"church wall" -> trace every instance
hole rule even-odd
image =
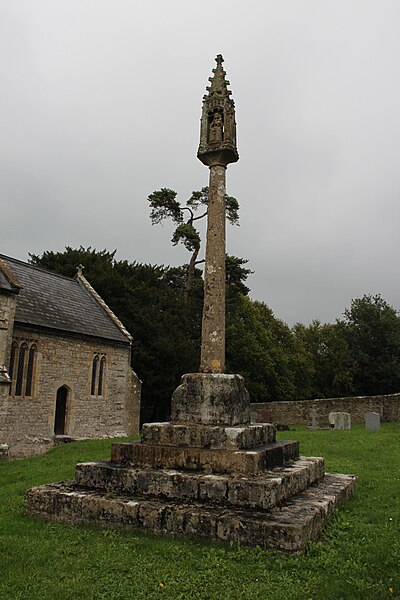
[[[64,385],[68,391],[64,434],[76,438],[95,438],[124,436],[138,432],[140,408],[140,381],[133,372],[130,366],[130,348],[126,346],[111,345],[107,343],[30,331],[15,327],[14,338],[20,342],[26,340],[30,343],[34,342],[37,348],[36,361],[34,372],[32,397],[10,396],[4,401],[0,415],[0,443],[8,443],[10,456],[24,456],[43,452],[54,445],[54,431],[57,390]],[[104,385],[104,393],[91,395],[92,366],[95,354],[105,358],[106,362]]]
[[[17,295],[12,293],[0,292],[0,365],[8,365],[11,343],[14,319],[16,307]]]
[[[0,425],[3,421],[7,406],[10,389],[10,379],[7,371],[9,360],[12,337],[14,319],[16,307],[16,294],[0,291]],[[0,460],[8,456],[8,447],[3,442],[0,434]]]

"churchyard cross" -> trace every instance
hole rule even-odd
[[[204,283],[204,300],[202,326],[200,372],[209,373],[224,373],[225,367],[225,220],[226,167],[230,163],[238,161],[239,157],[236,145],[235,105],[230,97],[231,93],[228,89],[229,82],[225,78],[226,73],[222,67],[223,59],[220,54],[215,58],[217,65],[213,70],[213,76],[209,78],[211,85],[206,88],[208,92],[203,99],[200,135],[200,143],[197,156],[210,169],[209,182],[209,195]]]

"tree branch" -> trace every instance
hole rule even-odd
[[[207,211],[201,215],[197,216],[192,219],[193,221],[201,219],[205,217],[208,213],[208,211]]]
[[[192,212],[191,208],[187,207],[181,207],[182,212],[183,210],[187,210],[189,211],[191,216],[189,220],[190,223],[192,223],[194,219],[195,221],[193,210]]]

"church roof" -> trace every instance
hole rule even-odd
[[[110,309],[83,277],[71,278],[63,276],[13,258],[8,257],[0,254],[0,289],[17,291],[18,281],[20,288],[16,306],[15,322],[22,325],[43,327],[47,329],[94,337],[116,342],[129,343],[133,339]],[[10,271],[14,280],[10,282]]]

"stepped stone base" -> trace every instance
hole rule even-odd
[[[240,426],[232,427],[201,425],[177,424],[170,422],[164,423],[154,423],[144,424],[142,430],[142,442],[146,444],[183,447],[195,447],[213,449],[242,450],[264,445],[275,441],[275,427],[270,424],[258,424],[247,426]]]
[[[197,503],[185,503],[149,500],[133,496],[116,496],[87,490],[76,485],[72,482],[43,486],[29,490],[26,496],[26,510],[30,515],[63,523],[76,524],[95,524],[109,528],[142,529],[161,534],[205,538],[217,541],[233,541],[244,545],[259,546],[287,553],[303,553],[308,541],[316,539],[333,510],[341,505],[353,492],[355,477],[340,475],[326,475],[323,482],[294,497],[282,507],[267,511],[236,510]]]
[[[156,499],[173,499],[188,502],[210,502],[240,507],[268,509],[281,504],[288,498],[306,489],[309,485],[319,482],[324,476],[324,463],[323,458],[300,458],[290,466],[280,467],[253,478],[224,474],[213,474],[195,473],[166,469],[159,470],[151,469],[135,469],[102,461],[77,464],[75,483],[82,488],[94,489],[126,495],[145,497]]]
[[[69,523],[95,523],[105,527],[149,530],[159,534],[191,536],[223,541],[232,541],[251,546],[257,545],[283,552],[302,552],[309,540],[316,539],[332,511],[350,497],[355,485],[355,477],[346,475],[325,475],[323,458],[299,456],[299,444],[295,441],[276,441],[276,428],[270,424],[249,425],[248,395],[241,377],[237,375],[194,374],[185,376],[173,399],[173,422],[145,424],[141,443],[117,443],[112,446],[111,460],[77,464],[75,481],[46,485],[28,490],[25,499],[25,513],[46,519]]]
[[[272,442],[263,448],[257,448],[247,451],[199,448],[183,448],[167,446],[148,445],[143,443],[120,443],[112,445],[111,460],[144,468],[170,468],[212,472],[238,473],[251,476],[264,472],[266,468],[270,468],[281,465],[288,461],[299,457],[299,443],[295,441],[287,441],[285,442]]]

